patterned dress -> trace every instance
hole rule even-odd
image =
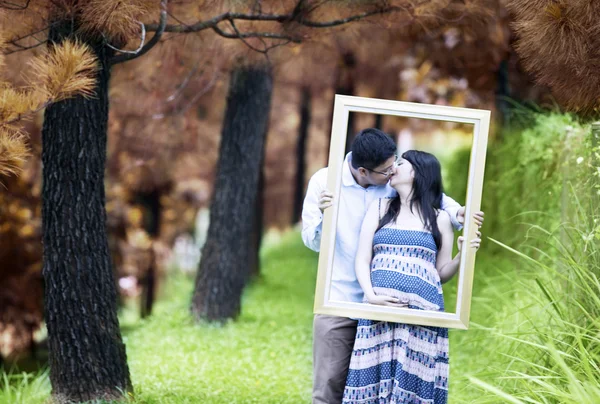
[[[360,319],[358,326],[343,398],[343,404],[382,404],[415,403],[441,404],[447,402],[449,368],[448,361],[448,328],[443,328],[367,320]],[[433,236],[428,232],[395,228],[386,226],[376,232],[374,236],[371,269],[371,281],[376,294],[396,297],[413,309],[444,311],[442,288],[436,265],[437,250]]]

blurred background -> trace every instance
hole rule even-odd
[[[600,307],[590,296],[597,292],[599,230],[597,219],[598,154],[592,124],[597,114],[598,73],[589,73],[599,60],[597,47],[563,27],[585,26],[588,34],[599,27],[575,6],[540,1],[526,7],[522,1],[464,2],[462,12],[435,12],[454,2],[431,2],[430,8],[401,17],[397,14],[371,17],[329,29],[265,27],[277,33],[294,31],[296,41],[278,43],[267,51],[256,51],[263,40],[226,38],[214,30],[187,33],[165,32],[158,44],[143,57],[112,67],[105,180],[107,233],[119,305],[119,315],[139,402],[308,402],[310,397],[310,343],[316,255],[300,244],[298,231],[302,202],[310,176],[327,164],[334,94],[340,94],[492,110],[492,119],[482,208],[486,213],[483,247],[476,265],[471,331],[451,334],[454,360],[450,402],[596,402],[587,387],[599,378],[591,351],[598,355],[593,316]],[[268,65],[272,83],[263,156],[247,155],[261,162],[251,232],[258,241],[242,301],[242,314],[229,329],[188,328],[189,303],[210,227],[211,206],[217,186],[218,168],[234,72],[241,66]],[[0,355],[5,371],[15,377],[1,386],[6,402],[36,402],[48,396],[47,343],[43,304],[41,195],[43,110],[24,123],[33,155],[20,165],[21,174],[0,177]],[[400,149],[413,148],[431,151],[442,161],[447,194],[464,204],[472,126],[353,112],[349,123],[347,145],[362,128],[378,127],[397,140]],[[8,39],[3,77],[15,87],[29,83],[23,73],[28,60],[43,50],[44,39],[18,32],[31,32],[39,23],[37,14],[17,24],[12,10],[0,24]],[[242,2],[199,2],[196,8],[184,1],[169,3],[168,24],[188,26],[228,10],[251,11],[252,7]],[[222,341],[230,336],[237,342],[226,344],[233,368],[258,368],[256,376],[244,376],[227,391],[209,392],[210,387],[229,378],[207,364],[225,349]],[[324,9],[310,18],[328,21],[362,11],[363,3],[346,7],[324,1]],[[571,314],[560,297],[566,291],[580,300],[580,311]],[[590,331],[560,339],[572,322]],[[294,363],[294,376],[274,360],[284,354]],[[273,6],[266,1],[260,12],[290,8],[286,2]],[[242,149],[238,155],[222,156],[234,166],[246,156]],[[575,65],[548,56],[568,52]],[[179,359],[170,365],[160,353],[163,349]],[[566,345],[577,343],[579,348],[565,360]],[[177,384],[196,372],[195,386]],[[546,341],[544,325],[556,331]],[[541,381],[550,371],[555,381]],[[575,55],[579,45],[589,53]],[[156,12],[143,21],[156,22]],[[548,323],[526,322],[544,317]],[[252,115],[242,125],[252,126]],[[172,386],[165,379],[181,380]]]

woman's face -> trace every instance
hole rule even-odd
[[[396,161],[394,170],[392,175],[390,179],[390,184],[392,187],[396,185],[408,184],[412,184],[414,177],[414,171],[412,165],[408,161],[401,157]]]

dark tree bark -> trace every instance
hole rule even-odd
[[[256,201],[261,167],[261,158],[268,124],[273,83],[270,66],[239,66],[232,72],[221,138],[221,143],[213,196],[210,211],[210,224],[206,242],[203,249],[192,300],[191,310],[196,319],[203,319],[211,321],[223,321],[237,316],[241,309],[241,297],[249,272],[249,247],[255,212],[254,206]]]
[[[107,241],[105,204],[104,175],[106,155],[108,108],[109,60],[113,53],[101,40],[79,36],[80,40],[92,48],[98,59],[100,70],[97,76],[96,96],[90,100],[80,96],[53,104],[46,109],[42,133],[43,188],[42,193],[43,240],[43,273],[45,284],[45,316],[48,332],[50,376],[53,397],[60,402],[78,402],[102,399],[117,399],[132,390],[124,345],[122,340],[117,316],[116,291]],[[51,25],[48,40],[59,43],[66,38],[74,36],[78,25],[70,20]]]
[[[496,105],[499,113],[498,118],[500,125],[505,126],[510,125],[509,119],[510,109],[508,99],[511,96],[509,84],[509,75],[508,62],[506,59],[501,61],[497,74]]]
[[[156,281],[156,261],[153,248],[150,250],[151,258],[150,263],[144,276],[142,283],[141,304],[140,317],[145,318],[149,316],[152,312],[153,304],[155,299]]]
[[[378,114],[375,117],[374,128],[379,129],[381,130],[382,128],[384,115]]]
[[[251,278],[259,276],[260,272],[260,250],[264,228],[263,224],[264,214],[264,197],[265,179],[264,170],[265,146],[263,143],[263,150],[261,160],[261,166],[257,190],[257,195],[254,205],[254,219],[249,244],[249,271],[248,276]]]
[[[294,200],[292,222],[293,226],[301,220],[302,209],[304,196],[306,163],[305,159],[308,134],[311,118],[311,93],[309,87],[303,87],[301,91],[300,114],[300,121],[297,146],[296,147],[296,172],[294,190]]]
[[[160,189],[154,189],[150,191],[137,193],[134,198],[134,202],[143,206],[143,225],[144,229],[148,234],[152,240],[156,240],[159,234],[162,207],[160,201],[161,196],[164,191]],[[151,258],[149,266],[146,270],[141,281],[141,298],[140,317],[145,318],[151,314],[153,305],[155,299],[156,281],[156,262],[153,250],[151,250]]]
[[[133,202],[144,207],[143,224],[144,230],[152,237],[157,237],[159,233],[162,208],[160,200],[161,196],[165,192],[161,189],[154,189],[147,192],[140,192],[136,193],[133,199]]]
[[[335,78],[336,76],[335,90],[335,94],[346,95],[352,96],[355,92],[354,70],[356,66],[356,59],[353,53],[347,50],[341,57],[340,63],[336,69]],[[346,136],[346,152],[350,151],[351,144],[355,136],[354,119],[354,113],[350,113],[348,120],[348,128]],[[333,119],[333,104],[331,116]],[[329,149],[327,154],[329,157]]]

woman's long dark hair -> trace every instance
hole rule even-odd
[[[409,150],[402,154],[402,158],[408,161],[412,165],[415,175],[412,190],[412,198],[410,202],[410,209],[412,213],[414,204],[419,210],[419,214],[425,226],[432,234],[438,249],[440,249],[442,244],[441,234],[438,227],[436,209],[441,209],[441,205],[443,189],[441,170],[441,165],[435,156],[426,152],[414,150]],[[400,211],[401,205],[400,197],[398,195],[390,202],[389,209],[379,222],[378,230],[387,224],[396,220]]]

